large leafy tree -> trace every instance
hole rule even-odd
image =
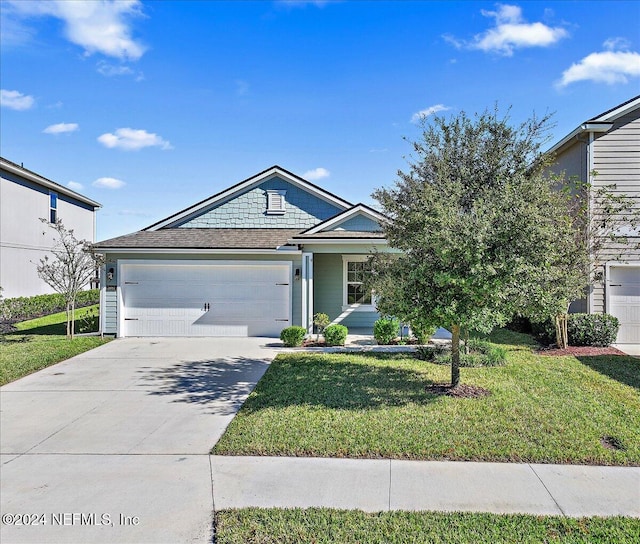
[[[390,221],[383,226],[390,245],[403,251],[398,256],[375,255],[372,261],[371,283],[376,292],[378,308],[384,313],[395,314],[408,321],[417,320],[446,327],[452,331],[452,357],[451,380],[453,386],[459,383],[459,351],[461,330],[468,329],[487,332],[497,325],[503,324],[525,306],[548,312],[565,304],[556,300],[559,293],[573,295],[574,286],[565,284],[548,300],[545,290],[538,289],[540,282],[563,282],[555,267],[563,259],[581,259],[582,248],[575,247],[574,222],[568,212],[569,195],[556,189],[553,179],[544,174],[552,159],[540,152],[550,128],[549,117],[535,117],[515,126],[495,109],[470,117],[463,112],[450,118],[436,117],[423,121],[421,138],[412,143],[414,155],[407,172],[400,171],[394,187],[378,189],[374,194]]]
[[[40,278],[56,291],[65,297],[67,318],[66,331],[67,337],[74,338],[75,303],[78,292],[87,286],[92,278],[96,276],[96,272],[102,261],[101,256],[97,255],[92,251],[90,242],[86,240],[79,240],[75,237],[73,229],[67,229],[60,219],[52,224],[45,219],[41,219],[42,223],[47,223],[55,232],[56,237],[54,246],[51,251],[52,259],[47,255],[37,263],[37,272]]]

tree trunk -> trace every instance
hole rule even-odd
[[[557,314],[555,318],[556,338],[556,343],[559,349],[566,349],[568,346],[568,316],[565,312],[561,314]]]
[[[453,388],[458,385],[460,378],[460,372],[459,368],[460,358],[459,348],[460,336],[460,325],[453,325],[452,328],[451,367],[451,384]]]
[[[71,338],[71,307],[69,302],[67,302],[66,309],[66,334],[67,338]]]
[[[469,353],[469,347],[468,343],[469,339],[469,331],[468,327],[464,327],[463,329],[464,343],[464,352],[467,356]]]
[[[71,302],[71,339],[74,339],[75,319],[75,300]]]

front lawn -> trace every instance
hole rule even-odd
[[[78,336],[72,340],[66,338],[65,333],[66,313],[63,312],[16,324],[17,332],[0,335],[0,386],[46,367],[94,348],[111,340],[94,336]],[[76,326],[90,308],[76,311]]]
[[[524,515],[503,515],[475,513],[385,512],[372,514],[359,511],[346,511],[326,509],[266,509],[249,508],[216,512],[216,541],[220,544],[295,544],[302,542],[325,543],[376,543],[395,544],[406,543],[463,544],[538,543],[547,542],[573,544],[636,543],[640,541],[640,520],[629,518],[588,518],[578,519]]]
[[[448,367],[420,361],[408,355],[372,354],[281,354],[274,361],[214,449],[214,455],[267,455],[458,460],[616,465],[640,465],[640,360],[622,356],[582,357],[542,357],[532,353],[529,337],[501,331],[497,337],[508,351],[506,367],[462,368],[462,382],[482,387],[492,392],[489,397],[470,399],[434,395],[425,391],[425,386],[434,382],[446,382],[451,374]]]

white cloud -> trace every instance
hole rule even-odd
[[[629,78],[640,77],[640,53],[623,51],[605,51],[590,54],[564,71],[561,80],[557,83],[560,88],[579,81],[590,81],[609,84],[627,83]]]
[[[631,45],[630,41],[625,38],[621,37],[614,37],[608,39],[603,43],[603,47],[607,50],[613,51],[616,50],[622,50],[624,51],[630,49]]]
[[[123,181],[115,178],[109,177],[102,177],[95,180],[92,184],[94,187],[112,189],[118,189],[127,184]]]
[[[169,141],[165,140],[157,134],[151,133],[141,129],[119,128],[113,133],[107,133],[103,134],[97,138],[100,143],[109,148],[117,148],[129,151],[134,150],[139,150],[146,147],[159,147],[164,150],[168,150],[173,149]]]
[[[442,104],[437,104],[424,109],[419,111],[413,114],[411,118],[411,123],[418,123],[423,119],[429,116],[437,113],[443,111],[447,111],[452,108],[446,106]]]
[[[75,123],[57,123],[59,124],[54,124],[47,127],[43,130],[43,133],[50,134],[55,134],[68,133],[76,131],[79,129],[79,125]]]
[[[32,96],[23,94],[18,91],[13,91],[2,89],[0,92],[0,106],[19,111],[30,109],[34,105],[35,101]]]
[[[66,186],[75,191],[79,191],[83,189],[85,187],[80,183],[72,181],[69,181]]]
[[[322,179],[330,176],[330,173],[327,169],[320,167],[313,169],[306,172],[302,175],[303,178],[312,181]]]
[[[146,48],[132,37],[130,18],[142,15],[142,3],[138,0],[107,0],[97,1],[75,0],[36,0],[28,2],[21,0],[10,0],[14,15],[25,18],[31,16],[51,16],[63,21],[65,25],[64,30],[66,38],[73,43],[82,47],[87,55],[99,53],[116,58],[138,60],[144,53]]]
[[[103,60],[102,60],[97,63],[97,71],[105,77],[109,77],[130,76],[134,77],[136,82],[144,80],[144,76],[143,72],[131,69],[133,68],[124,64],[111,64]]]
[[[495,19],[495,26],[480,34],[475,35],[470,42],[450,36],[444,36],[444,39],[458,48],[478,49],[487,52],[492,52],[508,56],[512,56],[515,49],[530,47],[547,47],[568,36],[568,32],[563,27],[550,27],[541,22],[527,23],[522,16],[522,9],[518,6],[502,4],[497,4],[497,11],[480,10],[483,16]]]

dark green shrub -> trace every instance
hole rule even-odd
[[[568,333],[568,344],[574,346],[607,346],[614,342],[617,336],[619,325],[619,321],[615,317],[608,314],[596,314],[570,313],[568,317],[567,329]],[[536,337],[542,344],[549,345],[556,343],[556,337],[555,324],[553,318],[544,322],[532,324],[533,332]]]
[[[576,346],[607,346],[615,342],[619,328],[619,322],[617,318],[608,314],[589,314],[577,313],[575,314],[569,314],[569,318],[567,326],[569,344]]]
[[[332,324],[324,329],[324,335],[327,346],[344,346],[348,332],[347,327],[342,325],[336,324]]]
[[[551,319],[542,322],[538,322],[532,323],[532,333],[541,344],[546,345],[556,344],[556,330],[554,321]]]
[[[423,345],[416,347],[416,357],[421,360],[432,362],[436,362],[436,359],[441,358],[447,354],[450,350],[440,345],[436,345],[430,346]]]
[[[66,310],[66,305],[63,294],[53,293],[55,294],[40,295],[29,297],[20,297],[5,299],[0,302],[0,319],[13,322],[21,321],[59,312]],[[99,303],[100,294],[98,289],[78,292],[76,299],[76,308],[79,308]]]
[[[374,324],[373,331],[374,337],[378,344],[385,345],[391,344],[392,342],[398,335],[400,323],[396,318],[390,317],[392,318],[382,318],[377,320]]]
[[[290,347],[294,347],[302,345],[303,342],[306,335],[306,329],[300,326],[291,326],[282,330],[280,334],[280,339],[284,342],[285,346]]]
[[[530,334],[533,330],[533,325],[529,318],[523,316],[515,315],[511,320],[506,326],[506,328],[512,331]]]

